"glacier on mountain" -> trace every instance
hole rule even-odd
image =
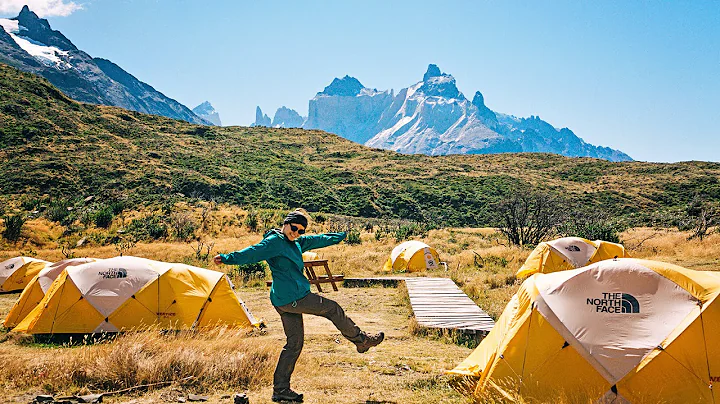
[[[485,104],[484,96],[477,90],[471,102],[458,90],[454,77],[441,71],[438,66],[431,64],[424,75],[423,80],[394,94],[393,90],[381,91],[364,87],[356,78],[346,76],[341,79],[336,78],[322,91],[309,101],[308,116],[299,126],[295,120],[290,126],[285,126],[279,118],[272,121],[272,127],[298,127],[323,130],[367,146],[393,150],[402,153],[436,155],[459,154],[480,154],[510,152],[542,152],[555,153],[573,157],[593,157],[616,161],[628,161],[632,160],[626,153],[606,147],[599,147],[586,143],[567,128],[558,129],[538,117],[520,118],[492,111]],[[271,119],[259,113],[253,125],[259,125]]]

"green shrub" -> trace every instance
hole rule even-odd
[[[140,218],[133,220],[128,227],[127,231],[138,240],[155,240],[167,238],[168,234],[168,227],[163,217],[156,215],[153,215]]]
[[[62,223],[69,217],[71,212],[67,209],[71,206],[70,205],[69,201],[63,200],[58,200],[51,202],[45,214],[48,219],[55,222]]]
[[[110,204],[109,207],[113,214],[113,215],[117,215],[121,213],[126,208],[126,204],[125,201],[119,200],[121,201],[115,201]]]
[[[19,215],[7,215],[3,217],[5,225],[5,229],[3,232],[3,237],[9,241],[15,242],[20,238],[22,227],[25,223],[25,219],[22,215],[18,214]]]
[[[173,229],[174,235],[177,240],[187,241],[193,238],[196,230],[198,226],[192,219],[189,214],[183,212],[181,213],[176,213],[171,216],[171,225]]]
[[[346,243],[352,245],[358,245],[362,243],[362,242],[359,231],[355,229],[351,229],[347,234],[347,236],[345,240]]]
[[[113,220],[114,216],[113,211],[111,207],[105,207],[96,212],[93,220],[95,225],[99,228],[108,228],[111,224]]]
[[[235,276],[240,276],[244,279],[248,279],[249,277],[264,274],[267,267],[269,266],[264,262],[259,262],[255,263],[235,266],[231,272],[231,274],[233,271]]]
[[[325,214],[321,213],[316,213],[314,216],[314,221],[319,224],[325,223],[327,221],[327,217]]]
[[[255,232],[258,230],[258,223],[259,225],[258,215],[257,211],[250,211],[247,215],[244,223],[248,228],[250,231]]]
[[[399,242],[410,239],[415,236],[422,237],[427,237],[430,226],[426,223],[410,223],[408,224],[401,224],[396,227],[393,232],[394,237],[396,242]]]
[[[602,240],[616,243],[620,243],[619,234],[625,229],[620,221],[603,212],[575,212],[568,217],[561,223],[557,226],[557,230],[560,235],[566,237],[571,236],[584,238],[590,240]]]

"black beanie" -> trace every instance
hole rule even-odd
[[[302,225],[305,229],[306,227],[307,229],[308,221],[307,217],[300,212],[298,211],[294,211],[289,213],[287,217],[284,219],[283,224],[288,224],[293,223]]]

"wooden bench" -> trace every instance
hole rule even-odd
[[[333,275],[329,268],[327,260],[314,260],[310,261],[304,261],[305,274],[308,279],[310,284],[316,285],[318,292],[323,292],[321,285],[323,283],[330,283],[334,291],[338,291],[339,290],[336,284],[344,279],[344,275]],[[324,267],[326,275],[317,275],[315,271],[314,267]],[[266,281],[267,286],[271,286],[273,281]]]

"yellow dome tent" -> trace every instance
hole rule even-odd
[[[60,261],[55,263],[49,264],[43,269],[30,281],[22,292],[18,300],[11,309],[3,324],[7,328],[13,328],[23,319],[28,315],[33,308],[39,304],[52,283],[65,268],[69,266],[76,266],[91,262],[99,261],[99,259],[87,258],[74,258]]]
[[[623,245],[600,240],[592,241],[577,237],[564,237],[552,241],[540,243],[531,253],[516,274],[519,279],[536,273],[548,273],[578,268],[607,259],[618,258],[630,258]]]
[[[50,262],[28,257],[15,257],[0,263],[0,292],[6,292],[23,290],[28,283],[32,279],[43,269],[50,264]]]
[[[113,332],[157,326],[163,329],[191,329],[217,325],[236,327],[252,327],[260,324],[233,292],[231,283],[223,273],[182,264],[158,262],[136,257],[117,257],[96,262],[65,268],[52,284],[41,301],[12,331],[34,334],[59,334]]]
[[[427,269],[437,269],[439,266],[439,255],[435,249],[420,241],[412,240],[401,243],[393,249],[390,256],[384,265],[383,270],[387,272],[394,271],[401,271],[412,272],[423,271]]]
[[[601,261],[582,268],[548,274],[537,274],[528,278],[508,304],[493,329],[470,356],[448,373],[454,376],[452,383],[459,390],[471,396],[477,402],[526,398],[541,402],[552,402],[561,399],[565,402],[709,403],[720,402],[720,388],[713,388],[720,380],[720,273],[690,270],[666,263],[628,258]]]

